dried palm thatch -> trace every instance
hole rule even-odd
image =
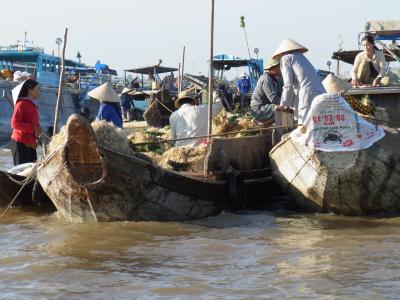
[[[240,131],[248,129],[253,129],[259,127],[251,118],[244,116],[240,116],[237,114],[232,114],[225,111],[227,110],[222,110],[213,120],[213,133],[216,134],[232,132],[236,131]],[[237,134],[228,135],[228,137],[242,136],[249,135],[245,133]]]
[[[91,125],[95,134],[96,143],[100,146],[102,146],[117,152],[129,155],[133,155],[134,153],[130,147],[126,136],[122,129],[115,127],[112,122],[99,121],[95,121],[91,123]]]
[[[47,146],[47,150],[51,153],[55,151],[58,147],[60,145],[64,142],[66,141],[66,134],[67,134],[65,125],[63,126],[58,133],[52,136],[51,140]]]
[[[122,130],[116,127],[112,123],[108,123],[104,121],[96,121],[91,124],[95,135],[96,142],[100,147],[104,147],[119,153],[130,155],[134,155],[134,153],[130,147],[126,136]],[[54,151],[60,145],[65,141],[66,141],[67,135],[66,127],[65,126],[61,128],[59,133],[53,136],[48,146],[48,149],[50,153]]]
[[[171,163],[183,164],[187,164],[187,168],[190,169],[194,167],[198,163],[204,161],[207,151],[207,147],[175,147],[166,151],[162,156],[158,158],[157,165],[165,169],[173,169]]]

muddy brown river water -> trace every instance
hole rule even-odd
[[[37,210],[17,208],[10,211],[0,225],[0,299],[398,299],[400,294],[400,218],[345,217],[330,215],[300,214],[287,211],[250,211],[237,214],[229,213],[206,219],[182,223],[132,222],[78,224],[67,223],[53,214]],[[6,169],[12,166],[10,152],[4,146],[0,151],[0,169]]]

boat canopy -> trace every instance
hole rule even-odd
[[[0,69],[7,69],[12,71],[19,70],[25,70],[33,73],[37,81],[43,85],[58,87],[59,79],[59,75],[57,75],[60,69],[60,57],[52,55],[46,54],[42,48],[30,47],[25,47],[17,46],[19,47],[10,46],[8,47],[0,47]],[[64,61],[66,67],[79,67],[86,65],[68,59]]]
[[[355,57],[359,54],[361,50],[351,50],[349,51],[337,51],[332,54],[332,59],[339,60],[345,62],[349,64],[354,64]],[[386,50],[382,50],[385,55],[386,61],[395,61],[395,60]],[[392,52],[398,56],[400,56],[400,47],[399,49],[395,49],[391,50]]]
[[[366,31],[365,33],[367,33],[373,36],[375,40],[400,40],[400,20],[392,21],[372,20],[374,21],[369,21],[367,22],[365,27]]]
[[[66,66],[66,71],[71,73],[80,74],[93,74],[97,73],[97,72],[96,68],[92,67],[76,67]],[[104,75],[112,75],[117,76],[117,71],[112,69],[106,68],[108,69],[102,69],[101,72]]]
[[[254,89],[256,85],[259,78],[263,73],[264,68],[262,59],[242,58],[235,56],[227,54],[221,54],[213,56],[213,65],[214,69],[220,71],[220,77],[222,78],[223,73],[225,70],[229,70],[233,67],[235,68],[240,67],[244,67],[248,69],[248,73],[250,78],[251,88]]]
[[[157,74],[168,73],[178,71],[178,69],[177,68],[158,66],[160,65],[156,65],[154,66],[150,66],[139,68],[123,70],[126,72],[141,74],[147,75],[148,74]]]
[[[14,62],[27,63],[37,63],[39,60],[44,61],[50,61],[59,64],[60,58],[56,56],[51,55],[34,51],[26,51],[22,52],[14,51],[0,51],[0,62],[4,63],[5,62],[16,63]],[[65,65],[69,67],[84,66],[84,64],[71,60],[65,59]]]
[[[217,70],[221,70],[223,69],[228,70],[232,67],[242,67],[251,66],[256,69],[261,70],[260,71],[262,75],[263,65],[263,59],[243,58],[227,54],[221,54],[213,57],[213,67]]]

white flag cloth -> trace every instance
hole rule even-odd
[[[354,111],[345,99],[336,94],[323,94],[314,98],[309,112],[302,126],[296,129],[290,134],[291,138],[314,149],[328,152],[347,151],[356,151],[368,148],[385,136],[385,133],[382,127],[369,123]]]

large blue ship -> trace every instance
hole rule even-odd
[[[41,126],[45,128],[51,129],[53,125],[55,108],[57,96],[61,66],[60,65],[61,60],[58,56],[45,53],[44,48],[16,45],[9,46],[0,46],[0,70],[2,70],[2,74],[12,74],[19,71],[29,73],[33,78],[39,82],[41,90],[41,96],[38,102]],[[87,99],[86,94],[90,89],[101,83],[107,76],[111,81],[111,76],[117,73],[106,65],[97,63],[95,67],[90,67],[80,62],[66,59],[65,64],[66,74],[65,79],[65,83],[69,82],[67,78],[74,74],[77,79],[74,84],[66,84],[63,89],[62,96],[62,104],[59,119],[61,125],[64,125],[68,116],[80,110],[83,105],[90,107],[92,117],[97,111],[98,103]],[[18,84],[12,77],[3,77],[0,81],[0,141],[6,141],[10,139],[11,131],[10,122],[13,110],[11,90]]]

